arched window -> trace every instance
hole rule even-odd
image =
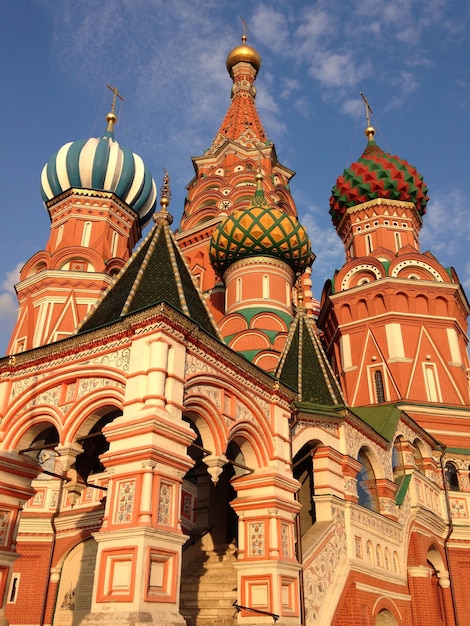
[[[404,441],[402,437],[397,437],[395,440],[392,451],[392,461],[393,479],[396,484],[400,484],[402,480],[405,473],[404,464],[404,458],[403,445]]]
[[[236,294],[235,298],[236,302],[240,302],[242,298],[242,280],[241,278],[237,278],[236,283]]]
[[[302,506],[299,514],[300,530],[302,537],[316,521],[314,497],[314,480],[312,456],[313,452],[310,445],[306,443],[296,455],[293,460],[293,475],[299,482],[301,486],[297,494],[298,500]]]
[[[84,226],[83,227],[82,240],[81,245],[84,247],[88,247],[90,242],[91,230],[92,226],[91,222],[85,222]]]
[[[117,232],[114,232],[112,236],[111,253],[113,257],[116,257],[118,252],[118,241],[119,241],[118,237],[119,237]]]
[[[372,242],[372,238],[370,234],[367,234],[366,237],[366,254],[371,254],[373,249]]]
[[[359,453],[358,460],[361,464],[361,468],[356,477],[357,483],[358,503],[362,506],[374,511],[379,512],[379,505],[377,492],[375,475],[371,464],[366,452],[362,449]]]
[[[263,275],[262,284],[262,295],[263,299],[268,299],[269,297],[270,285],[269,276],[267,275]]]
[[[396,232],[394,233],[395,241],[396,251],[399,251],[402,246],[401,245],[401,238],[400,233]]]
[[[417,470],[421,472],[424,472],[424,465],[423,456],[420,447],[420,443],[418,439],[416,439],[413,444],[414,459]]]
[[[459,485],[458,472],[456,467],[454,463],[448,461],[445,465],[445,478],[447,485],[448,489],[452,491],[459,491],[460,489]]]
[[[56,244],[57,245],[61,242],[63,235],[64,230],[64,226],[63,224],[58,228]]]
[[[386,398],[385,399],[385,394],[384,385],[382,371],[377,369],[374,373],[374,381],[376,400],[377,403],[384,403]]]

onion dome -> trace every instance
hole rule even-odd
[[[378,198],[383,198],[400,201],[412,202],[422,217],[426,211],[426,205],[428,201],[427,188],[422,176],[415,168],[406,161],[383,151],[374,141],[374,129],[369,125],[365,132],[369,139],[368,144],[361,157],[348,168],[338,178],[332,190],[332,195],[330,199],[330,212],[334,225],[338,226],[345,211],[351,207]]]
[[[268,206],[262,187],[262,174],[257,174],[258,187],[250,208],[235,211],[217,226],[212,235],[209,252],[212,265],[221,276],[232,263],[242,259],[255,256],[265,256],[277,258],[290,265],[295,272],[302,271],[311,263],[312,256],[309,238],[305,230],[298,220],[288,215],[280,209]]]
[[[138,213],[141,227],[147,223],[155,209],[157,193],[156,186],[150,172],[143,162],[141,157],[122,146],[115,140],[113,128],[117,118],[113,111],[107,115],[108,128],[102,137],[76,141],[67,143],[55,153],[44,167],[41,176],[41,195],[45,203],[70,188],[87,189],[112,192]]]
[[[261,58],[258,52],[252,47],[246,44],[247,38],[245,34],[242,37],[242,44],[232,49],[228,55],[226,61],[226,66],[229,73],[232,77],[232,68],[239,62],[246,62],[252,64],[257,73],[259,71],[261,64]]]

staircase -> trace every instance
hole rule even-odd
[[[212,549],[202,549],[199,543],[187,549],[184,554],[181,582],[180,613],[185,619],[188,626],[236,626],[236,610],[232,605],[237,599],[237,574],[233,564],[236,560],[236,546],[232,544],[226,544],[222,546],[216,546]]]

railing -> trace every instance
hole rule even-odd
[[[265,611],[250,607],[248,607],[240,605],[235,601],[233,605],[239,613],[242,610],[251,612],[272,617],[274,622],[276,622],[280,619],[280,615]]]

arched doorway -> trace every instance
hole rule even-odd
[[[206,449],[200,432],[194,421],[188,418],[188,422],[196,435],[194,442],[187,450],[194,462],[194,466],[183,479],[181,516],[183,529],[190,537],[183,547],[180,604],[180,611],[189,626],[218,624],[222,623],[226,626],[237,624],[233,604],[237,599],[237,573],[235,566],[238,543],[238,518],[230,503],[237,497],[231,481],[249,472],[243,451],[244,441],[236,436],[228,443],[224,454],[214,455],[212,450]]]
[[[311,527],[316,522],[316,517],[314,497],[314,476],[312,456],[316,445],[312,443],[306,443],[295,456],[293,460],[293,476],[300,482],[300,488],[297,494],[297,498],[302,507],[299,513],[300,536],[304,536]]]
[[[63,561],[61,571],[53,622],[53,626],[78,626],[83,618],[90,612],[91,608],[94,576],[97,548],[97,542],[91,538],[74,547]]]

